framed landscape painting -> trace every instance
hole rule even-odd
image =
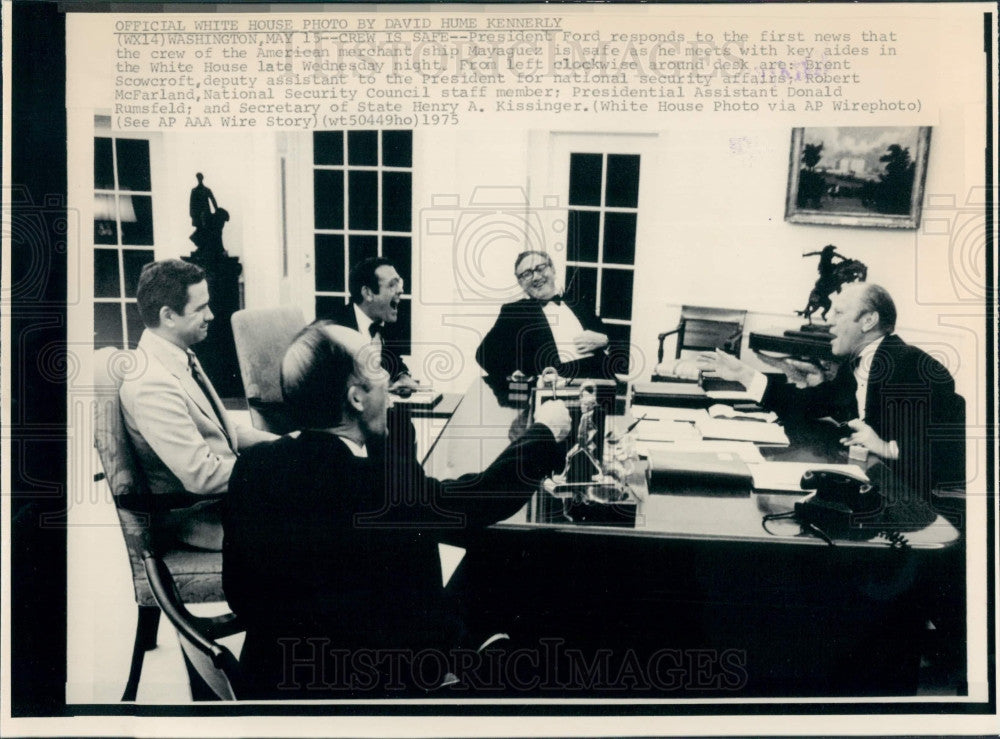
[[[930,127],[906,126],[882,126],[878,127],[810,127],[793,129],[792,135],[785,219],[789,222],[796,223],[893,228],[915,228],[919,225],[930,137]]]

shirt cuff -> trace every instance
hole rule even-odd
[[[761,403],[767,388],[768,382],[766,375],[756,370],[752,380],[746,388],[748,395],[750,395],[757,404]]]

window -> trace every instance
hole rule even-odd
[[[412,235],[412,131],[386,130],[313,132],[314,233],[316,317],[328,316],[334,308],[350,301],[347,280],[350,269],[365,258],[381,256],[393,261],[408,290],[411,285]],[[406,343],[400,353],[409,353],[412,295],[408,292],[403,295],[399,308],[399,333]]]
[[[97,136],[94,142],[94,348],[109,346],[135,348],[143,328],[135,300],[138,279],[144,265],[154,260],[151,177],[149,140],[144,139]]]
[[[632,317],[631,311],[637,226],[640,156],[632,154],[570,153],[567,243],[567,291],[594,311],[607,325],[612,343],[627,347],[630,340]]]

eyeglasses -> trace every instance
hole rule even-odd
[[[545,274],[547,270],[552,267],[551,263],[545,262],[516,274],[516,278],[520,281],[525,280],[533,276],[541,276]]]

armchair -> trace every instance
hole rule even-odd
[[[123,377],[129,371],[141,371],[135,352],[118,350],[109,347],[95,353],[95,383],[94,424],[95,445],[115,503],[130,563],[138,615],[130,671],[121,701],[132,701],[136,698],[145,652],[155,647],[161,611],[165,612],[181,637],[194,698],[207,697],[202,681],[212,686],[215,675],[199,667],[197,650],[209,655],[223,667],[226,663],[224,655],[216,656],[215,647],[208,648],[206,643],[225,635],[238,633],[241,629],[231,613],[211,619],[194,618],[184,607],[183,603],[225,601],[221,580],[222,562],[221,553],[167,547],[158,540],[147,505],[151,495],[141,468],[135,460],[134,451],[123,421],[118,391]],[[212,692],[219,697],[227,698],[212,687]]]
[[[293,425],[284,409],[280,383],[280,366],[285,352],[295,336],[307,324],[300,309],[296,307],[279,307],[279,308],[245,309],[234,313],[231,320],[237,356],[250,411],[253,427],[283,435],[293,430]]]
[[[677,335],[675,358],[680,359],[684,350],[707,351],[720,348],[736,357],[740,356],[742,337],[747,311],[743,310],[684,305],[681,309],[680,319],[677,328],[658,334],[658,345],[657,362],[662,363],[664,355],[664,340],[671,335]]]

